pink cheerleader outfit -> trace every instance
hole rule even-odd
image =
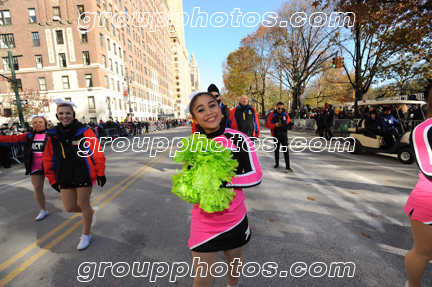
[[[239,163],[237,171],[237,178],[233,178],[232,183],[227,183],[225,187],[233,187],[236,194],[230,204],[228,209],[220,212],[208,213],[199,208],[199,204],[193,204],[190,234],[188,244],[189,248],[193,251],[200,252],[214,252],[234,249],[245,245],[251,239],[251,231],[248,222],[246,212],[245,197],[242,188],[252,187],[261,183],[262,177],[262,172],[259,161],[252,143],[249,137],[239,131],[222,127],[221,129],[216,132],[207,135],[207,137],[212,139],[221,144],[232,151],[233,156]]]
[[[412,219],[428,225],[432,225],[432,118],[430,118],[417,126],[413,131],[410,138],[412,147],[413,147],[418,165],[420,169],[419,174],[419,179],[416,186],[411,193],[405,206],[404,210],[407,215],[412,215]]]

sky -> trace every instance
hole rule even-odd
[[[189,15],[189,22],[185,24],[185,41],[190,61],[190,57],[193,51],[196,61],[199,66],[201,78],[201,89],[207,91],[208,86],[213,83],[221,90],[223,86],[222,69],[222,62],[228,57],[229,53],[235,51],[239,46],[241,39],[258,29],[259,25],[252,27],[247,27],[242,24],[242,18],[246,13],[253,12],[258,13],[261,17],[267,12],[273,12],[277,10],[283,1],[277,0],[257,0],[239,1],[231,0],[211,1],[183,0],[183,11]],[[225,12],[228,16],[228,23],[222,27],[214,27],[210,24],[210,20],[213,14],[219,12]],[[195,6],[199,8],[200,13],[205,12],[208,14],[208,22],[206,27],[201,27],[200,22],[195,20],[196,16],[192,17]],[[237,11],[243,14],[238,18],[240,23],[239,27],[233,27],[231,24],[233,17],[229,14],[236,8],[241,9]],[[217,18],[220,14],[216,14],[213,18],[212,23],[216,24]],[[196,7],[195,12],[199,10]],[[232,22],[235,24],[236,20]]]

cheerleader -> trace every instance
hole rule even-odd
[[[104,153],[99,148],[99,143],[92,130],[75,119],[74,103],[58,99],[54,101],[57,105],[57,112],[56,116],[60,123],[54,128],[47,131],[48,137],[45,150],[43,157],[43,161],[45,174],[53,188],[61,193],[62,202],[67,212],[80,212],[83,216],[83,233],[80,239],[77,249],[82,250],[88,247],[91,239],[90,228],[95,224],[99,207],[92,208],[90,204],[90,199],[93,185],[97,183],[102,187],[106,183],[105,170],[105,160]],[[87,157],[78,152],[88,150]]]
[[[48,122],[43,113],[38,115],[31,115],[33,128],[31,132],[19,135],[0,136],[0,146],[5,146],[7,147],[25,145],[24,156],[24,163],[26,172],[25,174],[30,176],[31,182],[34,188],[34,197],[40,209],[39,213],[35,219],[38,221],[43,219],[50,213],[46,210],[45,203],[45,196],[43,191],[44,185],[44,172],[42,162],[42,158],[46,141],[46,135],[45,133],[48,127]]]
[[[217,259],[218,251],[223,251],[228,267],[228,286],[236,286],[241,268],[241,258],[243,246],[251,240],[251,232],[246,213],[245,196],[242,189],[260,184],[263,176],[258,158],[249,137],[238,131],[221,126],[222,112],[217,100],[211,93],[197,93],[193,96],[188,109],[200,132],[231,150],[233,156],[239,163],[236,173],[237,177],[232,179],[232,183],[225,184],[226,187],[233,187],[236,194],[230,204],[228,209],[220,212],[207,213],[200,209],[199,204],[193,205],[192,214],[190,236],[188,244],[194,258],[194,267],[196,275],[193,286],[212,286],[214,279],[209,272],[200,272],[197,268],[202,266],[204,270],[214,264]]]
[[[404,208],[404,210],[410,220],[414,242],[414,247],[405,255],[405,267],[408,279],[405,286],[408,287],[421,287],[421,280],[428,264],[432,259],[432,163],[431,155],[432,143],[432,89],[429,93],[428,102],[427,119],[416,127],[411,134],[411,145],[414,149],[417,162],[420,169],[419,174],[419,178],[416,186],[411,193]]]

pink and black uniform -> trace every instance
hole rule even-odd
[[[432,118],[429,118],[414,129],[411,135],[410,141],[415,153],[417,163],[420,169],[419,174],[419,179],[416,186],[411,193],[405,206],[404,210],[407,215],[412,215],[412,219],[428,225],[432,225],[432,148]]]
[[[248,136],[236,130],[222,127],[217,131],[206,136],[221,144],[232,151],[233,156],[239,163],[237,171],[237,178],[233,178],[232,183],[227,183],[225,187],[233,187],[236,194],[228,209],[220,212],[208,213],[199,208],[199,204],[194,204],[192,211],[191,227],[188,245],[192,251],[201,252],[215,252],[225,250],[229,250],[243,246],[250,240],[251,234],[250,228],[247,220],[245,198],[242,188],[252,187],[261,183],[262,177],[262,172],[258,158],[252,143]]]
[[[45,130],[40,132],[33,131],[25,134],[17,135],[4,136],[0,136],[0,146],[8,146],[6,147],[21,145],[25,145],[24,156],[24,162],[26,171],[26,175],[31,174],[35,174],[44,175],[43,169],[42,158],[45,146],[46,140]]]

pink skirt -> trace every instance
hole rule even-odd
[[[432,191],[424,191],[416,187],[413,190],[410,195],[404,208],[404,212],[409,216],[411,213],[412,215],[411,219],[421,222],[425,224],[432,225]]]

